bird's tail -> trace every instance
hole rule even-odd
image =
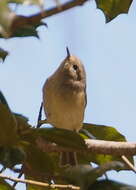
[[[78,164],[77,159],[77,157],[76,152],[61,152],[60,155],[60,164],[61,168],[63,166],[69,165],[74,166]]]

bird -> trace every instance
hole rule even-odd
[[[68,52],[66,57],[61,63],[54,73],[45,81],[43,88],[43,106],[47,122],[48,123],[49,123],[54,127],[73,131],[77,132],[82,128],[84,117],[85,108],[87,103],[86,88],[86,74],[85,69],[81,61],[77,56],[71,55],[69,50],[67,46],[66,51]],[[66,164],[72,165],[76,165],[78,164],[77,159],[77,157],[75,152],[62,152],[60,155],[60,165],[63,166],[68,165]]]

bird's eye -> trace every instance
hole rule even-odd
[[[74,64],[73,67],[74,70],[77,70],[78,68],[78,66]]]

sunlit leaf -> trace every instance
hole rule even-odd
[[[83,124],[83,128],[90,132],[96,139],[100,140],[115,141],[126,141],[126,140],[124,136],[125,135],[123,135],[113,127],[108,126],[100,125],[85,123]]]
[[[128,13],[130,6],[133,0],[95,0],[97,5],[97,8],[101,9],[104,13],[105,14],[106,22],[110,22],[113,19],[120,14],[124,13]]]

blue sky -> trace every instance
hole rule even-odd
[[[129,14],[123,14],[119,16],[111,22],[105,25],[105,19],[103,13],[97,9],[94,1],[90,1],[83,6],[78,7],[57,15],[51,17],[43,20],[48,24],[48,29],[44,27],[38,28],[40,40],[32,37],[28,38],[17,38],[6,40],[0,40],[0,46],[11,52],[4,63],[5,64],[0,64],[0,83],[1,89],[6,97],[11,108],[15,112],[21,113],[25,115],[29,118],[31,124],[36,124],[40,104],[42,100],[42,86],[49,75],[53,73],[56,68],[65,57],[66,53],[65,47],[68,46],[71,53],[79,57],[84,64],[87,75],[87,94],[88,100],[85,117],[85,122],[115,126],[117,130],[124,134],[129,141],[135,141],[136,102],[136,51],[136,16],[135,12],[136,8],[136,2],[133,2],[129,12]],[[113,179],[126,183],[136,185],[135,176],[133,172],[109,172],[109,176]],[[18,10],[21,12],[27,14],[28,10],[25,8]]]

